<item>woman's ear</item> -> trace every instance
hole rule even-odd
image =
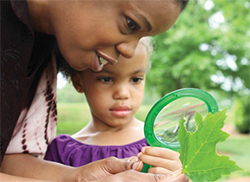
[[[76,73],[72,75],[71,78],[73,85],[75,88],[79,93],[83,93],[84,92],[83,85],[80,73]]]

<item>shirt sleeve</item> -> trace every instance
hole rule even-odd
[[[11,140],[7,149],[6,154],[21,153],[29,153],[37,155],[44,155],[47,149],[48,144],[55,138],[56,132],[57,114],[56,101],[57,103],[56,90],[57,77],[56,62],[53,54],[52,57],[52,61],[48,63],[48,64],[44,70],[37,87],[35,95],[33,100],[29,108],[24,108],[21,113],[18,120],[13,133]]]

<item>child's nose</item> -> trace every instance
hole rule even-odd
[[[128,58],[132,58],[132,57],[134,54],[136,48],[139,41],[139,39],[135,38],[133,38],[133,39],[129,41],[129,40],[125,42],[119,43],[116,45],[116,49],[123,57]]]
[[[121,85],[117,86],[113,95],[114,99],[122,99],[120,100],[128,99],[130,95],[128,86],[124,84],[119,84]]]

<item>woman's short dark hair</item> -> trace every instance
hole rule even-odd
[[[176,1],[181,3],[181,12],[185,9],[189,1],[190,0],[178,0]]]

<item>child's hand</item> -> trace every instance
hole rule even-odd
[[[174,171],[178,170],[182,168],[182,165],[179,159],[179,153],[171,150],[169,149],[157,147],[143,147],[141,151],[142,152],[138,154],[139,161],[140,159],[142,162],[152,166],[154,167],[149,168],[148,172],[150,173],[159,174],[168,174]]]

